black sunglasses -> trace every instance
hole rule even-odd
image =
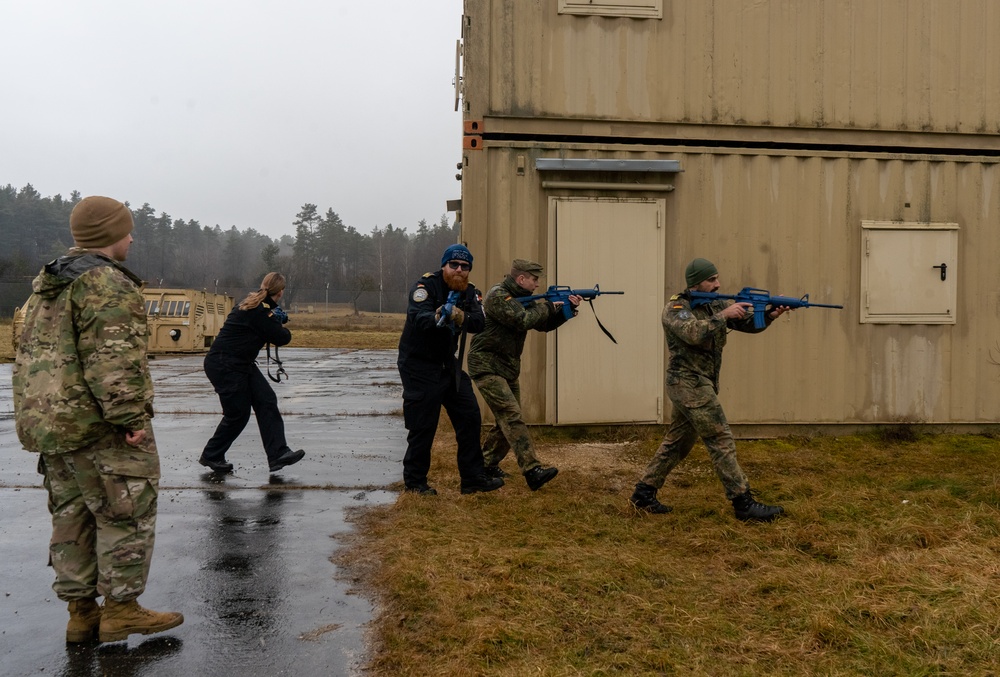
[[[450,261],[446,264],[453,270],[458,270],[467,271],[471,270],[471,264],[464,262],[454,261]]]

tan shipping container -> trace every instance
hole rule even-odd
[[[546,284],[623,289],[626,295],[595,300],[599,317],[620,342],[614,346],[596,327],[589,308],[556,333],[529,338],[521,378],[526,421],[558,424],[662,422],[670,415],[662,378],[667,357],[659,317],[665,299],[683,289],[683,267],[698,255],[719,265],[725,294],[750,286],[846,308],[798,310],[759,336],[731,334],[723,368],[721,397],[733,426],[749,434],[906,422],[979,430],[997,422],[1000,393],[1000,288],[993,263],[1000,252],[1000,101],[1000,42],[1000,7],[988,2],[660,2],[662,19],[558,13],[565,0],[522,3],[509,0],[466,0],[461,89],[465,120],[461,214],[463,237],[477,257],[477,285],[487,287],[502,278],[513,257],[535,258],[547,266]]]

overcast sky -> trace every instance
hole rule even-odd
[[[366,233],[389,223],[412,230],[421,218],[435,223],[446,210],[445,200],[461,197],[455,166],[461,159],[461,114],[454,111],[455,46],[459,33],[463,0],[5,0],[0,5],[0,185],[33,185],[42,195],[103,194],[180,218],[212,226],[252,228],[273,237],[294,233],[294,216],[307,201],[337,212],[346,224]]]

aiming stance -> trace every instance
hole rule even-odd
[[[403,461],[405,491],[428,495],[437,493],[427,482],[432,445],[443,405],[455,429],[457,445],[457,460],[463,494],[493,491],[504,485],[503,480],[485,476],[480,441],[481,415],[468,374],[463,371],[461,363],[467,334],[481,331],[485,324],[479,291],[467,281],[474,260],[471,253],[464,245],[456,244],[447,248],[442,257],[440,270],[425,274],[410,288],[407,315],[399,344],[398,365],[403,387],[403,413],[408,445]]]
[[[270,271],[264,278],[259,289],[251,293],[231,311],[204,361],[204,369],[222,404],[223,418],[204,449],[199,462],[217,473],[231,473],[234,466],[225,459],[226,453],[248,423],[252,409],[256,417],[271,474],[304,458],[305,450],[292,451],[286,442],[284,428],[275,393],[256,365],[257,356],[264,345],[270,343],[277,347],[291,342],[291,332],[283,326],[289,319],[278,305],[285,288],[285,277],[279,273]]]
[[[662,321],[670,354],[670,360],[666,376],[667,393],[673,405],[673,418],[665,437],[629,500],[635,508],[657,514],[669,513],[673,508],[659,503],[655,494],[663,486],[666,477],[689,453],[700,436],[708,450],[715,469],[734,508],[738,520],[770,521],[783,512],[783,507],[761,504],[754,499],[747,480],[736,458],[735,442],[717,397],[723,349],[730,329],[751,333],[761,332],[789,308],[783,307],[774,308],[766,314],[766,327],[754,328],[752,304],[719,299],[692,309],[687,291],[669,299],[662,313]],[[686,268],[687,290],[715,293],[719,288],[719,274],[713,263],[697,257]]]
[[[483,446],[484,462],[488,476],[503,478],[506,474],[498,466],[512,448],[518,465],[530,489],[534,492],[558,475],[558,468],[542,466],[534,454],[534,446],[527,427],[522,420],[519,380],[520,360],[528,330],[546,332],[554,330],[566,322],[567,318],[562,312],[562,303],[539,299],[526,308],[515,299],[532,295],[544,270],[539,263],[515,258],[510,272],[504,280],[490,289],[484,303],[486,322],[484,331],[473,338],[468,362],[469,372],[497,422],[487,435]],[[575,315],[582,298],[570,295],[569,300]]]

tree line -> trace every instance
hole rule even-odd
[[[265,272],[277,270],[287,277],[286,303],[354,302],[356,310],[380,310],[399,312],[405,308],[406,291],[419,274],[439,268],[441,252],[458,239],[458,229],[444,214],[435,225],[420,219],[413,232],[390,225],[364,233],[345,223],[332,208],[322,213],[316,204],[306,203],[290,222],[295,232],[275,239],[249,228],[241,231],[234,225],[227,229],[172,217],[144,202],[138,209],[127,203],[135,221],[134,240],[126,265],[151,286],[192,288],[223,292],[238,297],[257,287]],[[18,190],[9,184],[0,188],[0,282],[28,282],[46,262],[62,255],[73,244],[69,229],[69,214],[82,197],[76,190],[67,198],[57,195],[43,198],[30,183]]]

